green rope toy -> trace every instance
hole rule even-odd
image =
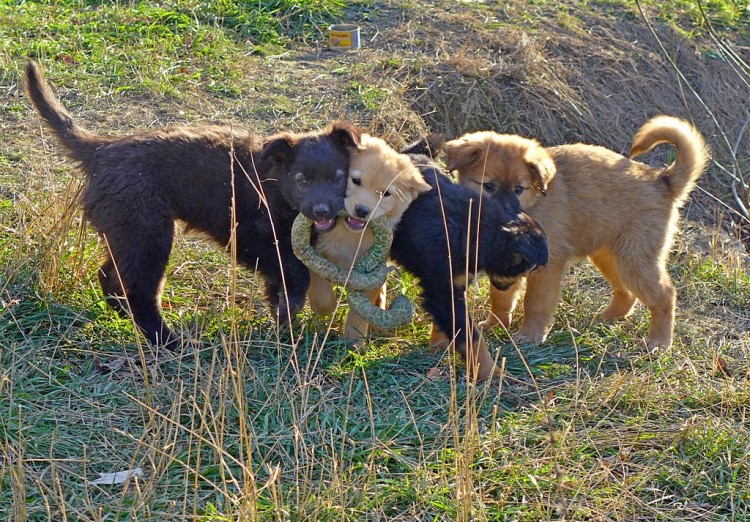
[[[386,265],[386,261],[393,238],[393,231],[386,216],[381,216],[366,223],[374,235],[374,244],[356,261],[352,270],[341,268],[320,255],[310,243],[313,221],[301,214],[295,219],[292,229],[292,245],[294,254],[312,271],[334,284],[346,287],[350,307],[369,323],[383,329],[390,329],[412,321],[413,311],[411,302],[403,295],[396,297],[393,301],[390,309],[384,310],[371,303],[364,291],[378,289],[384,284],[390,271]]]

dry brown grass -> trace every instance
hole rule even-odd
[[[750,180],[750,145],[748,96],[750,51],[745,42],[721,42],[732,50],[735,60],[744,60],[745,70],[716,52],[717,43],[708,39],[687,39],[682,31],[652,21],[648,12],[642,17],[636,10],[630,17],[613,15],[605,11],[578,12],[575,19],[550,7],[547,20],[538,20],[533,28],[514,25],[509,7],[487,5],[459,10],[450,2],[440,2],[441,9],[415,9],[406,23],[393,15],[379,21],[377,47],[363,50],[364,62],[395,60],[406,65],[394,71],[413,107],[432,130],[454,136],[470,131],[488,129],[534,137],[546,145],[574,142],[596,143],[627,154],[634,131],[654,114],[671,114],[690,119],[704,133],[712,149],[715,164],[700,186],[711,195],[698,195],[702,209],[693,207],[694,217],[708,219],[723,209],[725,225],[741,230],[744,237],[750,237],[746,217],[733,212],[740,209],[731,191],[732,179]],[[380,72],[371,67],[360,74],[374,83],[384,82]],[[664,153],[646,159],[656,164],[668,161]],[[390,120],[399,118],[404,112],[395,112]],[[379,119],[389,119],[382,111]]]
[[[201,349],[143,368],[133,327],[107,311],[96,286],[96,239],[88,228],[79,241],[80,214],[61,238],[55,231],[71,196],[72,167],[40,133],[39,122],[19,93],[0,87],[0,242],[0,514],[11,520],[504,520],[743,520],[748,518],[750,318],[749,260],[742,254],[743,222],[733,211],[727,174],[715,165],[687,206],[687,215],[706,218],[707,224],[685,223],[668,266],[680,294],[675,345],[666,353],[647,355],[636,348],[648,328],[648,315],[640,308],[630,320],[607,326],[595,318],[607,299],[606,285],[593,269],[583,266],[571,269],[550,341],[541,347],[516,349],[501,331],[488,336],[491,349],[504,358],[511,379],[498,395],[498,384],[469,388],[443,358],[424,349],[429,335],[425,314],[393,338],[376,340],[359,352],[348,350],[327,327],[328,321],[303,313],[299,343],[275,336],[253,274],[231,272],[227,256],[193,238],[179,237],[165,295],[170,324],[203,340]],[[169,124],[236,121],[263,134],[280,129],[307,130],[337,117],[353,120],[397,146],[430,129],[456,134],[482,127],[537,136],[546,144],[583,140],[626,151],[633,131],[655,111],[693,117],[720,154],[716,159],[732,172],[718,132],[675,75],[637,14],[572,11],[573,2],[536,2],[546,19],[524,2],[414,1],[354,2],[347,15],[363,24],[363,49],[356,53],[329,53],[322,40],[295,43],[288,52],[262,57],[231,48],[236,74],[225,80],[234,97],[217,94],[203,78],[166,89],[145,82],[139,67],[111,77],[92,64],[65,65],[46,55],[49,74],[72,112],[92,130],[118,133]],[[692,40],[659,25],[657,32],[732,142],[746,119],[748,90],[704,40]],[[98,473],[128,469],[142,466],[144,478],[122,486],[90,485]],[[15,78],[23,60],[2,50],[3,78]],[[471,300],[478,317],[488,313],[487,293],[473,286]],[[448,369],[449,380],[425,377],[435,364]],[[170,57],[154,53],[151,70],[170,63]],[[747,132],[736,150],[747,166]],[[134,356],[118,370],[106,371],[125,354]],[[415,296],[414,282],[405,277],[402,289]],[[710,223],[734,221],[725,232]]]

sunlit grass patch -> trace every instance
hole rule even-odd
[[[199,86],[217,94],[235,98],[241,94],[242,68],[235,66],[243,54],[283,49],[292,39],[321,34],[322,27],[341,12],[343,4],[337,0],[308,0],[302,3],[279,0],[243,3],[220,0],[210,2],[122,3],[38,2],[19,2],[4,0],[0,5],[0,39],[4,52],[3,60],[8,66],[10,61],[27,57],[43,61],[55,76],[72,82],[96,79],[98,84],[108,86],[111,92],[130,90],[173,94],[178,90],[192,90]],[[3,74],[15,76],[15,71],[5,66]]]
[[[116,134],[166,125],[237,119],[262,129],[307,128],[337,116],[351,119],[397,146],[456,114],[484,112],[494,126],[518,114],[529,133],[541,132],[545,121],[574,134],[584,125],[543,96],[544,79],[563,77],[551,59],[594,57],[584,81],[612,83],[619,89],[605,103],[624,119],[631,105],[620,96],[628,78],[613,78],[625,55],[599,62],[593,46],[555,48],[561,35],[577,42],[602,30],[601,20],[614,20],[597,43],[621,50],[637,38],[614,30],[640,23],[632,2],[358,2],[339,11],[336,3],[207,2],[0,2],[0,119],[5,147],[0,149],[0,517],[4,520],[488,520],[742,520],[748,517],[748,387],[750,283],[738,251],[713,240],[705,251],[681,236],[667,265],[679,292],[675,345],[652,355],[642,347],[651,319],[641,304],[629,318],[609,324],[597,317],[610,298],[607,283],[587,262],[571,267],[548,341],[540,346],[515,346],[500,327],[486,337],[507,373],[505,382],[470,384],[454,353],[429,349],[430,319],[418,305],[419,283],[405,273],[391,275],[389,298],[402,293],[417,303],[414,323],[353,346],[338,335],[347,308],[345,297],[333,317],[317,317],[306,307],[292,331],[278,330],[262,297],[262,282],[250,270],[234,269],[224,248],[181,233],[176,240],[162,304],[168,324],[197,343],[156,359],[130,319],[118,317],[105,303],[95,275],[104,247],[78,211],[66,214],[76,188],[76,176],[18,89],[18,73],[28,52],[37,57],[75,118],[89,129]],[[369,36],[359,53],[322,51],[329,20],[356,17]],[[462,53],[463,46],[473,46],[465,57],[466,72],[486,61],[515,60],[508,50],[524,48],[537,68],[488,70],[458,77],[448,56]],[[468,293],[472,314],[480,321],[489,313],[488,282],[481,277]],[[99,474],[141,468],[143,477],[118,485],[92,484]],[[630,138],[623,120],[603,118],[623,148]],[[646,5],[660,27],[670,22],[657,12],[683,1]],[[538,114],[518,102],[526,94],[545,106]],[[508,99],[494,104],[487,89],[508,91]],[[704,29],[678,18],[692,39]],[[640,63],[653,59],[639,34]],[[496,35],[460,32],[478,26],[490,27]],[[679,40],[683,56],[692,54],[691,40]],[[436,93],[445,93],[456,105],[442,104]],[[544,24],[569,32],[543,33]],[[656,110],[646,98],[636,108]],[[415,110],[413,95],[427,102]],[[665,81],[645,74],[643,83]]]

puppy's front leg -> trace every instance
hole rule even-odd
[[[499,324],[507,329],[511,326],[513,312],[521,295],[525,287],[525,278],[521,278],[507,290],[500,290],[490,285],[491,314],[483,321],[478,324],[479,328],[484,330],[492,328]]]
[[[345,322],[343,335],[345,339],[358,339],[367,338],[369,323],[351,308],[350,309]],[[374,304],[382,308],[382,304],[384,304],[381,293],[382,289],[380,287],[379,289],[368,291],[367,294],[368,299]]]
[[[440,332],[450,336],[455,342],[456,349],[460,354],[466,365],[467,373],[472,381],[481,381],[492,377],[499,376],[499,371],[494,362],[481,333],[474,325],[472,320],[468,315],[465,299],[464,289],[457,287],[452,288],[441,286],[432,286],[429,281],[422,281],[424,290],[423,297],[425,309],[431,314]]]
[[[554,263],[550,262],[547,266],[540,268],[527,276],[526,292],[524,300],[524,318],[521,326],[517,333],[512,336],[518,343],[533,343],[538,344],[543,342],[552,326],[554,318],[554,311],[560,295],[561,282],[567,263]]]
[[[465,359],[467,367],[467,372],[472,380],[482,381],[489,378],[502,377],[500,369],[496,366],[495,361],[488,349],[481,331],[477,328],[472,328],[470,342],[465,349],[466,354]],[[463,339],[457,339],[458,342]]]
[[[281,250],[281,258],[283,265],[283,277],[278,261],[268,263],[263,265],[259,263],[259,270],[263,273],[265,282],[265,295],[279,326],[288,326],[304,305],[310,283],[310,274],[307,268],[293,254],[290,247],[289,252]]]
[[[312,271],[310,274],[310,286],[308,292],[309,303],[312,310],[319,315],[329,315],[334,312],[337,304],[337,299],[332,287],[331,283]]]
[[[376,299],[372,302],[378,307],[382,309],[387,309],[387,282],[377,291],[378,293]],[[384,329],[379,327],[375,325],[370,325],[370,327],[373,332],[382,333],[389,331],[388,329]]]
[[[443,333],[436,323],[432,323],[429,344],[433,349],[438,350],[442,350],[448,347],[451,341],[445,333]]]

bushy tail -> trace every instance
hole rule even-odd
[[[696,184],[698,179],[706,169],[709,161],[709,153],[707,145],[698,130],[689,123],[676,117],[661,115],[651,119],[642,126],[635,134],[629,157],[633,158],[648,151],[658,144],[666,142],[672,144],[676,150],[676,159],[670,166],[665,169],[661,176],[670,188],[673,200],[678,207],[683,204]]]
[[[69,156],[82,163],[87,163],[92,159],[95,151],[98,147],[108,142],[107,138],[97,136],[87,131],[75,123],[70,115],[55,95],[43,76],[37,64],[30,60],[25,67],[24,87],[27,95],[41,116],[56,134],[60,142],[68,152]]]

